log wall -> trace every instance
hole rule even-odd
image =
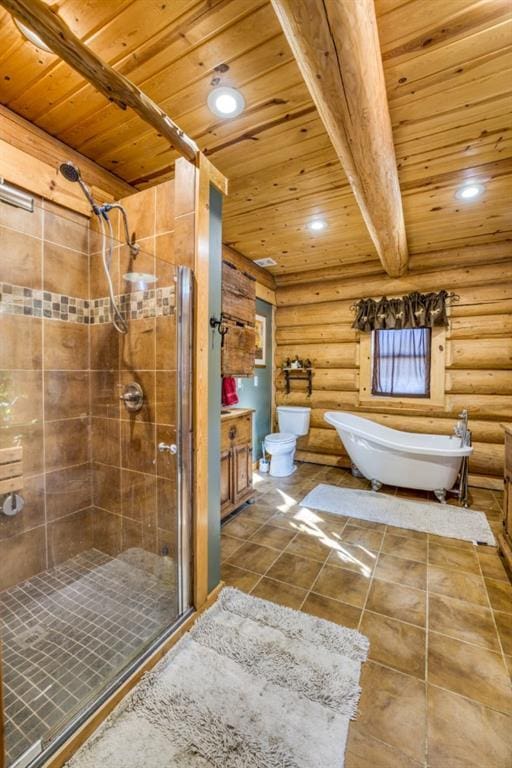
[[[334,277],[315,282],[300,282],[300,274],[277,283],[276,342],[276,404],[309,405],[312,409],[310,434],[298,442],[298,458],[331,465],[349,466],[348,458],[335,431],[322,419],[326,410],[344,410],[354,412],[400,430],[429,433],[450,434],[457,416],[463,408],[468,408],[475,450],[470,462],[471,484],[500,489],[503,472],[503,422],[512,422],[512,250],[506,245],[509,253],[491,254],[492,263],[472,263],[472,251],[468,248],[468,263],[451,268],[411,270],[404,278],[392,279],[382,273],[378,275]],[[359,402],[359,337],[351,327],[353,319],[352,305],[358,298],[399,295],[414,290],[426,291],[442,289],[456,292],[461,299],[453,304],[447,339],[444,406],[438,407],[427,404],[406,406],[401,404]],[[302,382],[293,382],[290,395],[284,393],[284,379],[279,369],[286,357],[310,358],[314,367],[313,394],[309,398]]]

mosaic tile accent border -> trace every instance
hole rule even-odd
[[[175,286],[152,289],[124,294],[117,297],[120,310],[123,317],[128,320],[133,319],[138,319],[156,316],[165,316],[173,313],[175,306]],[[90,301],[90,324],[111,322],[111,310],[109,297],[98,298]]]
[[[88,325],[110,323],[112,319],[109,296],[89,300],[6,283],[0,283],[0,315],[19,315],[57,320]],[[133,320],[145,318],[170,315],[174,313],[175,305],[175,285],[117,295],[116,297],[121,313],[126,320]]]

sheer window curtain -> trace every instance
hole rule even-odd
[[[374,337],[372,387],[372,394],[389,396],[430,397],[430,355],[431,333],[429,327],[397,330],[374,330]]]

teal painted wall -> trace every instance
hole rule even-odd
[[[236,379],[239,399],[239,406],[255,408],[253,419],[253,460],[258,460],[262,455],[261,443],[271,431],[272,377],[272,305],[262,300],[256,299],[256,314],[267,317],[266,332],[266,366],[256,368],[254,377]]]
[[[216,587],[220,580],[220,459],[221,385],[221,354],[220,350],[221,338],[216,330],[211,336],[213,343],[209,343],[208,366],[208,476],[208,578],[210,591]],[[222,250],[222,194],[216,189],[210,186],[210,249],[209,272],[209,317],[221,318]]]

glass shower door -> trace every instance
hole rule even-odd
[[[143,235],[136,261],[119,239],[118,222],[114,222],[111,272],[116,297],[129,327],[125,335],[114,330],[101,261],[100,244],[86,217],[37,199],[32,213],[0,203],[0,240],[5,257],[0,265],[0,462],[14,448],[22,457],[21,479],[0,487],[0,604],[6,765],[24,765],[48,746],[54,746],[185,614],[190,604],[190,438],[191,271],[175,267],[157,220],[153,190],[135,195],[129,215]]]

